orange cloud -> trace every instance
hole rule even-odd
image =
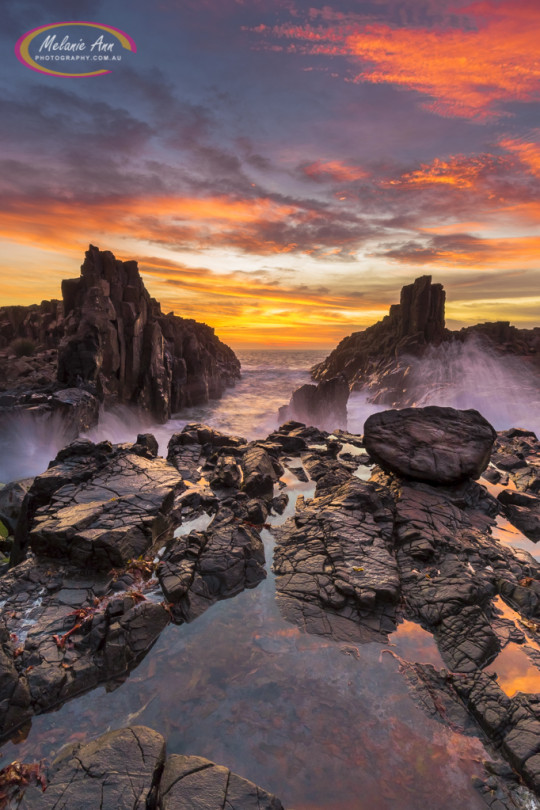
[[[277,26],[272,32],[278,36],[306,43],[303,50],[309,53],[348,56],[363,65],[352,81],[391,84],[420,92],[434,98],[426,106],[438,114],[484,120],[505,114],[499,103],[507,101],[531,101],[540,99],[540,61],[538,57],[538,43],[540,39],[540,5],[534,0],[522,0],[518,3],[489,1],[473,3],[461,12],[468,15],[473,25],[468,30],[452,28],[438,29],[424,27],[408,28],[377,24],[364,26],[348,24],[324,27],[300,26]]]
[[[384,186],[413,187],[426,187],[440,185],[445,185],[460,189],[470,189],[476,187],[479,180],[487,174],[504,165],[505,159],[490,155],[469,156],[457,155],[446,160],[436,159],[431,164],[422,164],[420,168],[414,171],[405,173],[396,179],[384,180],[380,184]]]
[[[330,180],[338,182],[351,182],[368,177],[368,173],[359,166],[347,165],[342,162],[337,160],[329,161],[323,161],[319,160],[302,168],[305,175],[312,179],[319,180]]]
[[[282,254],[292,252],[328,255],[327,251],[334,249],[334,254],[347,255],[362,239],[361,222],[353,216],[346,222],[342,216],[333,215],[330,210],[305,207],[300,204],[284,204],[268,198],[238,200],[224,196],[205,198],[189,198],[180,196],[139,198],[117,197],[91,202],[14,197],[4,198],[0,232],[5,238],[27,244],[39,244],[49,249],[53,245],[87,242],[89,235],[95,238],[112,235],[152,242],[176,249],[202,250],[213,247],[235,248],[243,252],[261,255]]]
[[[531,142],[527,141],[507,138],[500,141],[500,146],[510,152],[517,156],[520,161],[529,171],[534,177],[540,177],[540,144],[536,141]]]

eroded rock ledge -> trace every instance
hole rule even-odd
[[[20,797],[19,810],[108,810],[226,810],[284,810],[281,801],[248,780],[233,773],[227,768],[200,757],[172,754],[167,757],[165,739],[157,732],[143,726],[131,726],[107,733],[93,741],[66,746],[42,776],[43,784],[32,784],[23,791],[13,791],[14,799]]]
[[[436,675],[415,663],[415,678],[425,686],[416,690],[432,696],[431,713],[446,723],[453,714],[443,708],[453,701],[473,717],[481,729],[532,789],[540,793],[540,714],[536,695],[506,696],[493,674],[484,672],[508,643],[518,643],[538,666],[535,646],[540,619],[540,564],[527,552],[498,542],[498,524],[509,509],[482,485],[463,475],[463,459],[477,456],[469,471],[479,475],[488,461],[485,444],[494,442],[484,425],[484,447],[455,443],[452,459],[442,452],[436,460],[442,429],[451,430],[459,425],[460,413],[445,409],[429,409],[422,441],[430,443],[429,419],[438,416],[438,431],[431,435],[431,453],[423,453],[403,476],[374,467],[369,482],[350,472],[350,460],[333,457],[333,439],[326,438],[327,450],[313,450],[303,463],[317,483],[314,499],[297,502],[296,514],[276,531],[275,571],[278,596],[284,616],[307,631],[351,642],[386,640],[404,619],[417,623],[433,634],[446,669]],[[526,514],[535,513],[540,475],[540,444],[529,432],[512,431],[499,435],[492,457],[494,464],[513,450],[520,453],[517,480],[528,496],[519,508]],[[378,445],[379,459],[390,470],[396,446]],[[409,417],[409,412],[387,412],[387,420],[395,420],[397,436],[404,434],[401,422]],[[420,408],[410,416],[417,429],[424,415]],[[349,443],[363,444],[358,437],[338,434]],[[501,605],[509,608],[516,621],[503,617]],[[494,465],[489,471],[502,475]]]
[[[263,448],[219,433],[202,425],[190,425],[170,440],[169,457],[175,464],[157,456],[157,441],[149,434],[140,434],[135,444],[115,445],[78,440],[61,451],[45,473],[36,478],[24,498],[18,521],[11,570],[0,579],[0,599],[3,609],[0,621],[0,739],[5,739],[35,714],[43,712],[99,684],[122,679],[145,656],[170,620],[177,624],[193,620],[219,599],[228,598],[259,583],[266,576],[264,548],[259,533],[272,506],[273,486],[283,468]],[[206,514],[208,519],[205,530],[190,531],[189,522]],[[225,473],[228,465],[238,471],[231,482]],[[203,476],[210,475],[212,486]]]

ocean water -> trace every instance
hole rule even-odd
[[[163,425],[155,425],[127,408],[117,408],[103,414],[98,426],[87,434],[93,440],[110,439],[114,441],[132,441],[143,428],[150,431],[157,437],[160,447],[160,452],[166,455],[167,444],[172,434],[181,430],[189,422],[206,423],[223,432],[244,437],[249,440],[265,437],[278,427],[278,408],[289,403],[292,392],[301,385],[311,382],[310,371],[312,366],[324,359],[326,352],[307,350],[292,351],[270,350],[254,350],[237,353],[242,366],[242,377],[233,388],[227,389],[222,398],[201,406],[185,409]]]
[[[303,350],[254,350],[237,352],[242,365],[242,379],[219,400],[178,413],[164,425],[158,425],[134,409],[121,406],[102,412],[99,424],[85,435],[94,441],[109,440],[114,443],[134,441],[139,432],[152,432],[158,440],[161,454],[166,455],[168,442],[172,434],[181,430],[189,421],[206,423],[226,433],[242,436],[249,440],[265,437],[278,426],[278,408],[289,402],[292,392],[302,384],[311,382],[310,369],[327,355],[325,351]],[[416,406],[443,405],[462,409],[476,408],[499,430],[517,426],[540,432],[540,393],[525,382],[530,374],[516,358],[492,356],[474,341],[434,348],[421,360],[411,360],[410,385],[417,393]],[[56,417],[42,421],[26,417],[14,420],[0,433],[0,483],[35,476],[46,469],[50,461],[66,443],[66,431],[61,419]],[[386,407],[373,405],[362,392],[352,392],[348,405],[348,427],[351,432],[361,434],[367,416]]]

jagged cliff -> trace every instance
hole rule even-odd
[[[445,329],[445,292],[441,284],[432,284],[430,275],[415,279],[415,283],[402,287],[400,303],[391,306],[388,315],[381,321],[360,332],[355,333],[343,339],[333,352],[311,371],[315,380],[329,379],[341,373],[345,375],[350,384],[360,385],[381,365],[403,354],[419,352],[429,344],[438,344],[450,337],[450,332]]]
[[[342,340],[326,359],[311,370],[315,381],[329,380],[340,374],[344,375],[352,389],[369,388],[374,401],[403,406],[408,403],[407,378],[409,370],[408,359],[421,357],[429,349],[454,342],[463,342],[473,337],[498,354],[508,354],[525,359],[533,369],[540,369],[540,329],[518,329],[507,322],[483,323],[454,332],[445,328],[445,292],[441,284],[433,284],[430,276],[423,276],[401,289],[400,304],[390,306],[389,314],[379,322]]]
[[[240,377],[240,364],[233,351],[219,340],[210,326],[171,314],[163,314],[159,303],[149,295],[139,273],[137,262],[117,260],[112,253],[90,245],[79,277],[62,281],[62,301],[46,301],[30,307],[7,307],[0,309],[0,338],[5,346],[16,338],[27,338],[35,341],[42,348],[57,349],[56,382],[43,380],[47,388],[87,388],[103,402],[138,405],[159,421],[164,421],[179,408],[204,403],[219,396]]]

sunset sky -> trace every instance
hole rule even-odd
[[[324,348],[379,319],[398,298],[401,286],[426,273],[447,287],[447,324],[452,328],[485,320],[509,320],[520,326],[538,325],[540,308],[540,6],[539,0],[483,0],[464,5],[448,0],[328,0],[320,5],[302,0],[109,0],[4,0],[2,33],[2,165],[0,173],[0,303],[31,303],[60,295],[60,279],[77,275],[89,241],[123,259],[137,258],[147,287],[167,311],[205,321],[233,348],[253,346]],[[88,78],[62,78],[38,74],[17,61],[13,48],[21,35],[38,26],[73,19],[103,23],[126,31],[138,48],[108,75]]]

